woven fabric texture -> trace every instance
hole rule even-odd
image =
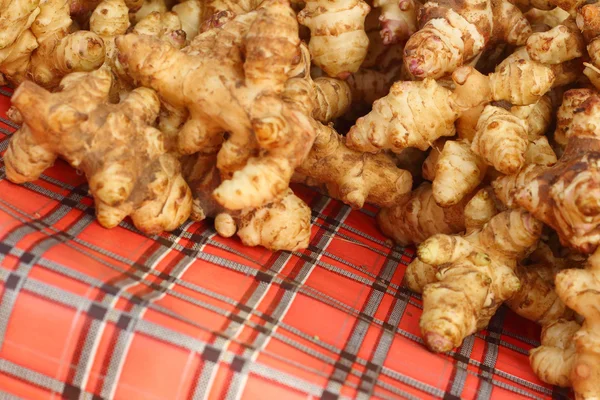
[[[446,355],[433,355],[425,349],[419,336],[420,298],[401,285],[404,272],[414,250],[390,246],[376,228],[373,208],[354,212],[341,203],[301,187],[294,189],[312,208],[313,229],[309,248],[305,251],[272,253],[261,248],[246,248],[236,239],[223,239],[216,234],[210,223],[186,223],[179,230],[154,237],[142,236],[127,221],[108,231],[95,222],[93,205],[83,176],[60,161],[38,181],[19,186],[5,180],[4,165],[0,156],[0,398],[47,399],[326,399],[473,399],[566,398],[569,392],[543,384],[530,371],[527,351],[537,345],[540,328],[502,307],[486,330],[466,339],[461,347]],[[11,91],[0,88],[0,155],[5,151],[16,126],[5,117]]]

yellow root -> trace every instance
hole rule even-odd
[[[91,73],[76,73],[68,75],[61,83],[60,92],[50,93],[31,82],[24,82],[13,95],[12,101],[23,116],[24,126],[14,134],[5,156],[7,179],[19,183],[35,180],[59,155],[85,174],[95,203],[98,222],[108,228],[116,226],[129,214],[132,218],[134,225],[144,233],[153,234],[175,229],[188,218],[191,210],[191,193],[181,174],[181,168],[176,156],[166,152],[163,134],[152,126],[158,115],[160,103],[157,94],[150,89],[140,88],[133,91],[119,104],[109,104],[108,99],[113,77],[106,67]]]
[[[460,141],[447,141],[444,146],[437,161],[435,171],[435,177],[432,185],[434,198],[437,204],[443,207],[448,207],[459,203],[465,196],[473,191],[482,181],[486,173],[487,167],[483,159],[472,151],[470,143],[458,140]]]
[[[525,121],[513,115],[509,112],[502,108],[489,105],[485,108],[479,120],[476,133],[471,148],[474,153],[481,157],[490,165],[500,172],[506,174],[513,174],[520,170],[525,161],[525,153],[528,143],[527,139],[528,129]]]
[[[600,331],[597,320],[600,315],[598,311],[598,293],[600,293],[600,251],[596,251],[588,260],[586,269],[568,269],[560,272],[556,278],[556,291],[565,304],[583,317],[584,321],[580,329],[574,334],[571,342],[575,345],[575,353],[570,372],[570,381],[577,399],[592,399],[600,397],[600,351],[597,346]]]
[[[438,267],[437,282],[425,286],[423,293],[423,312],[420,323],[421,330],[426,345],[435,352],[446,352],[461,344],[465,337],[486,326],[500,305],[520,289],[519,280],[514,272],[517,262],[531,247],[535,245],[541,234],[542,224],[523,211],[507,211],[494,216],[483,228],[464,237],[443,235],[432,236],[418,247],[418,256],[421,261]],[[453,318],[447,318],[450,312]]]
[[[544,382],[562,387],[571,387],[571,382],[570,376],[575,359],[575,344],[573,340],[575,334],[580,329],[580,325],[574,321],[564,320],[558,320],[549,323],[543,327],[540,346],[530,351],[530,360],[531,366],[536,375]]]
[[[568,245],[584,253],[592,253],[600,242],[600,230],[598,226],[600,219],[599,169],[600,149],[598,145],[596,126],[600,126],[600,96],[593,95],[580,105],[573,117],[569,131],[568,144],[559,162],[522,188],[516,194],[516,199],[519,205],[530,211],[538,218],[556,230],[563,244]]]
[[[461,202],[452,207],[442,208],[436,204],[430,183],[423,183],[400,203],[388,208],[382,208],[377,216],[377,222],[383,233],[401,245],[408,245],[418,243],[437,233],[457,233],[465,230],[463,211],[468,199],[464,198]]]
[[[362,0],[307,0],[305,8],[298,14],[298,22],[310,29],[311,35],[309,46],[313,62],[329,76],[344,79],[358,70],[366,55],[369,42],[364,29],[364,21],[371,8]]]

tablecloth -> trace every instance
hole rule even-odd
[[[356,212],[339,202],[300,186],[293,189],[311,206],[313,227],[308,250],[274,253],[261,248],[246,248],[237,240],[218,237],[210,223],[187,223],[170,233],[149,237],[139,234],[128,221],[109,231],[95,222],[93,205],[83,175],[60,161],[36,182],[16,186],[5,179],[4,166],[0,157],[0,398],[5,399],[306,399],[473,399],[566,398],[569,392],[542,383],[531,373],[527,351],[538,344],[540,328],[501,307],[488,329],[466,339],[458,350],[439,356],[426,351],[420,338],[418,325],[422,300],[402,285],[403,274],[415,250],[391,245],[376,228],[373,207]],[[6,118],[10,89],[0,89],[0,155],[6,150],[12,132],[18,127]]]

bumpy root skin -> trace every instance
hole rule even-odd
[[[492,90],[493,99],[497,101],[502,100],[508,101],[514,105],[527,105],[536,103],[539,99],[551,89],[557,76],[550,67],[536,62],[524,59],[519,56],[513,58],[509,57],[496,68],[496,72],[490,75],[490,83]]]
[[[419,14],[419,21],[420,29],[408,39],[404,52],[404,63],[407,70],[411,75],[419,79],[430,78],[436,79],[453,72],[458,67],[477,56],[483,49],[490,37],[492,28],[492,18],[491,2],[484,0],[466,0],[462,7],[453,7],[450,3],[445,1],[425,3]]]
[[[423,183],[401,202],[391,207],[381,209],[377,216],[377,221],[380,228],[385,235],[391,238],[401,245],[420,243],[432,235],[439,233],[445,233],[449,234],[461,232],[465,229],[463,211],[468,199],[465,199],[453,207],[443,208],[436,204],[432,192],[431,184]]]
[[[221,146],[217,159],[217,166],[225,179],[213,194],[221,205],[230,210],[240,210],[260,207],[285,193],[294,170],[306,157],[314,140],[314,130],[308,115],[303,114],[299,106],[285,102],[280,95],[299,54],[298,27],[294,12],[285,0],[267,0],[256,10],[236,17],[219,28],[198,36],[184,51],[179,51],[157,38],[141,35],[130,34],[116,38],[120,62],[132,77],[142,84],[156,89],[163,100],[176,108],[186,108],[191,115],[179,133],[178,148],[182,153],[191,154],[207,147],[218,147],[223,138],[223,132],[229,132],[228,138]],[[183,90],[189,85],[196,87],[195,81],[212,82],[194,91]]]
[[[119,104],[108,104],[108,97],[112,82],[110,71],[105,68],[90,73],[71,74],[62,80],[60,92],[52,94],[30,82],[23,83],[11,99],[24,118],[23,129],[14,134],[5,156],[7,179],[20,183],[37,179],[41,173],[59,155],[86,174],[95,203],[98,221],[107,228],[114,227],[129,214],[135,226],[143,232],[151,234],[174,229],[188,218],[191,208],[191,193],[181,174],[181,167],[176,157],[165,151],[164,138],[160,132],[151,126],[158,114],[160,104],[157,95],[150,89],[140,88],[133,91]]]
[[[392,86],[388,95],[374,102],[372,111],[364,117],[359,118],[349,132],[347,137],[349,147],[360,151],[373,153],[387,149],[397,153],[408,147],[426,150],[438,138],[455,135],[455,122],[462,114],[491,101],[508,101],[515,105],[527,105],[535,103],[550,90],[555,79],[555,75],[551,68],[533,61],[517,58],[519,62],[509,63],[503,62],[495,73],[485,76],[470,66],[462,67],[453,72],[454,91],[450,91],[432,79],[421,81],[399,81]],[[517,119],[508,113],[507,118]],[[517,125],[524,124],[519,120]]]
[[[54,55],[55,68],[60,74],[64,75],[73,72],[85,72],[94,71],[102,65],[105,59],[105,53],[104,44],[101,38],[97,35],[91,32],[83,31],[77,31],[67,36],[60,41],[57,46]]]
[[[401,81],[394,84],[386,97],[375,101],[372,111],[364,117],[359,118],[348,134],[348,145],[356,150],[375,153],[383,149],[389,149],[397,153],[408,147],[413,147],[423,150],[429,148],[432,142],[443,136],[451,136],[455,134],[454,122],[458,116],[457,110],[453,109],[449,101],[451,92],[438,84],[433,80],[428,79],[422,82]]]
[[[471,148],[474,153],[482,157],[488,164],[493,166],[497,170],[505,174],[513,174],[520,170],[525,161],[525,152],[527,148],[527,144],[528,128],[525,121],[513,115],[503,108],[489,105],[485,108],[479,120],[476,133]]]
[[[546,64],[559,64],[582,56],[585,52],[585,44],[581,33],[572,19],[568,19],[560,24],[545,32],[540,32],[532,34],[527,41],[527,50],[532,60]]]
[[[172,8],[172,12],[176,14],[181,22],[181,29],[186,33],[186,39],[190,41],[197,36],[200,30],[201,24],[206,14],[206,3],[199,0],[188,0],[177,4]]]
[[[180,49],[186,45],[186,34],[182,27],[179,17],[173,12],[152,12],[139,21],[134,27],[133,33],[144,35],[154,36],[169,43],[175,48]]]
[[[539,99],[536,103],[524,106],[515,106],[511,107],[511,113],[520,119],[525,120],[528,128],[528,140],[533,141],[544,135],[549,128],[553,117],[553,106],[552,101],[549,95],[545,95]]]
[[[367,202],[383,207],[391,207],[412,189],[412,178],[409,172],[398,168],[390,157],[384,154],[364,154],[350,149],[346,146],[345,141],[332,127],[317,123],[315,129],[317,133],[313,147],[305,161],[295,170],[299,173],[326,184],[329,192],[332,196],[340,199],[354,208],[360,208]]]
[[[533,164],[529,164],[515,174],[511,175],[502,176],[491,182],[496,196],[500,202],[509,208],[518,208],[515,198],[516,193],[528,184],[547,169],[547,166]]]
[[[506,303],[514,312],[521,316],[544,326],[560,318],[571,319],[573,315],[572,311],[566,307],[555,292],[553,279],[546,281],[546,276],[554,276],[553,271],[555,269],[553,265],[541,264],[533,264],[535,265],[521,266],[517,267],[516,273],[521,283],[520,290],[513,295]]]
[[[532,29],[528,21],[519,8],[510,2],[502,0],[492,0],[492,7],[494,22],[494,28],[492,36],[492,40],[496,42],[500,41],[515,46],[520,46],[525,44],[528,38],[532,33]]]
[[[600,232],[598,225],[600,218],[600,206],[598,202],[600,195],[600,180],[598,171],[600,167],[600,151],[595,127],[600,126],[600,97],[594,95],[581,104],[571,123],[569,140],[564,153],[559,162],[518,191],[516,198],[519,205],[529,210],[538,218],[556,230],[563,244],[568,245],[584,253],[592,253],[600,241]]]
[[[328,76],[344,79],[358,70],[366,55],[369,41],[364,29],[364,21],[371,8],[362,0],[308,0],[305,7],[298,15],[298,22],[311,30],[311,37],[309,46],[314,64],[321,68]]]
[[[541,340],[541,346],[531,350],[529,356],[532,369],[539,378],[544,382],[562,387],[571,387],[571,382],[570,376],[575,359],[575,346],[573,339],[580,326],[577,322],[569,320],[560,319],[543,326]]]
[[[416,293],[422,293],[425,286],[436,281],[437,267],[431,265],[423,262],[417,257],[407,266],[404,277],[404,282],[410,290]]]
[[[30,28],[35,19],[40,14],[39,0],[11,0],[2,2],[2,14],[0,17],[0,51],[10,46],[16,42],[21,34]]]
[[[8,47],[0,50],[0,71],[8,81],[14,84],[18,84],[25,80],[31,63],[31,56],[35,49],[38,48],[38,43],[35,37],[31,31],[27,30],[20,35],[15,43]]]
[[[523,256],[540,238],[542,225],[523,211],[507,211],[493,217],[482,229],[464,237],[436,235],[423,242],[418,249],[419,260],[438,266],[437,282],[425,286],[423,293],[423,312],[420,323],[421,331],[426,345],[434,352],[446,352],[459,345],[466,336],[486,326],[490,319],[501,304],[519,290],[520,284],[514,272],[517,259]],[[452,318],[447,317],[452,312]]]
[[[597,345],[599,340],[599,328],[598,323],[600,315],[598,311],[598,295],[600,288],[600,251],[596,251],[588,260],[586,269],[568,269],[560,272],[555,279],[556,291],[565,304],[584,318],[583,326],[573,335],[575,354],[570,373],[570,381],[577,399],[592,399],[600,397],[600,352]]]
[[[558,161],[556,154],[545,136],[539,138],[528,144],[527,149],[524,155],[525,160],[525,164],[532,164],[548,166],[548,167],[554,165]]]
[[[316,133],[315,141],[308,155],[301,165],[295,169],[302,182],[317,182],[326,186],[328,193],[355,208],[360,208],[367,202],[382,206],[390,206],[396,203],[400,198],[412,189],[412,175],[407,171],[397,168],[392,158],[385,154],[365,154],[346,147],[346,140],[331,127],[317,121],[326,121],[342,114],[351,104],[350,88],[345,82],[326,77],[317,78],[313,81],[306,72],[304,77],[287,80],[283,96],[286,100],[302,106],[305,113],[314,117],[312,124]]]
[[[584,73],[595,87],[600,90],[600,21],[600,5],[596,3],[585,5],[577,10],[576,24],[581,31],[584,39],[587,45],[587,51],[590,58],[591,64],[586,65]]]
[[[40,13],[34,22],[31,27],[31,31],[35,36],[39,46],[32,54],[28,76],[35,82],[46,88],[53,88],[57,86],[62,76],[56,70],[54,60],[54,53],[57,45],[63,38],[69,34],[69,29],[72,22],[69,12],[69,4],[68,0],[52,0],[41,3],[40,7]]]
[[[220,186],[221,178],[216,166],[216,153],[199,153],[194,155],[184,157],[183,164],[183,170],[186,181],[189,182],[194,198],[191,218],[195,220],[203,220],[210,217],[214,217],[215,229],[220,236],[231,237],[236,234],[246,246],[262,246],[268,249],[293,251],[308,247],[311,231],[311,212],[309,207],[288,188],[283,196],[261,207],[233,212],[224,208],[216,202],[212,194],[216,187]]]
[[[464,209],[464,218],[467,234],[482,228],[490,219],[498,213],[498,211],[492,198],[487,189],[482,189],[477,192],[466,205]],[[417,293],[422,293],[424,288],[429,284],[437,281],[436,275],[439,267],[424,262],[417,256],[407,267],[404,277],[405,284],[413,291]]]
[[[433,194],[436,203],[442,207],[448,207],[459,203],[465,196],[473,191],[482,181],[486,173],[487,167],[483,159],[472,151],[470,143],[463,141],[447,141],[444,146],[438,158],[435,169],[435,177],[432,184]]]
[[[516,6],[502,0],[487,1],[477,0],[468,0],[458,4],[445,1],[429,2],[425,4],[419,14],[419,30],[409,38],[405,48],[404,64],[409,74],[418,79],[431,78],[437,79],[451,73],[459,67],[478,57],[489,43],[502,41],[515,45],[523,45],[532,31],[527,20]]]
[[[322,77],[314,80],[314,87],[316,94],[316,105],[313,111],[313,115],[316,120],[323,122],[327,122],[335,119],[343,115],[349,108],[352,102],[352,93],[349,85],[345,82],[339,80]]]
[[[485,104],[483,104],[472,108],[462,113],[455,123],[456,127],[457,135],[460,139],[463,139],[472,142],[474,138],[477,131],[477,124],[485,106]]]
[[[137,10],[133,13],[131,18],[132,22],[137,23],[146,17],[150,14],[154,12],[163,13],[167,12],[167,6],[164,0],[143,0],[141,7],[137,8]]]
[[[491,195],[489,187],[479,190],[469,201],[465,207],[464,214],[466,233],[469,234],[484,227],[499,211]]]
[[[576,110],[589,98],[594,94],[594,90],[582,88],[583,89],[572,89],[565,92],[563,96],[563,100],[561,105],[557,111],[557,126],[554,135],[554,141],[563,147],[566,146],[571,134],[571,123]]]
[[[289,189],[282,199],[273,203],[241,214],[237,220],[237,234],[244,245],[251,246],[260,245],[274,251],[281,250],[294,251],[307,248],[310,240],[310,232],[311,210],[301,199],[294,195],[292,191]]]
[[[374,6],[381,9],[381,14],[379,18],[381,29],[380,33],[384,45],[388,45],[405,41],[418,30],[417,14],[420,4],[417,0],[374,0]]]

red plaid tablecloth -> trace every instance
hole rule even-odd
[[[502,307],[487,330],[467,339],[455,353],[434,356],[425,349],[419,336],[420,298],[401,285],[404,272],[413,250],[390,246],[376,228],[373,208],[355,212],[340,203],[301,187],[295,191],[314,209],[311,246],[305,251],[272,253],[261,248],[244,248],[237,239],[219,238],[210,224],[187,223],[178,230],[155,237],[141,236],[127,221],[111,231],[98,225],[84,178],[61,161],[39,180],[19,187],[4,179],[4,166],[0,156],[0,399],[53,399],[325,399],[459,399],[567,398],[567,391],[542,384],[530,370],[527,351],[538,344],[539,328]],[[5,117],[11,92],[0,88],[0,155],[5,151],[16,126]]]

